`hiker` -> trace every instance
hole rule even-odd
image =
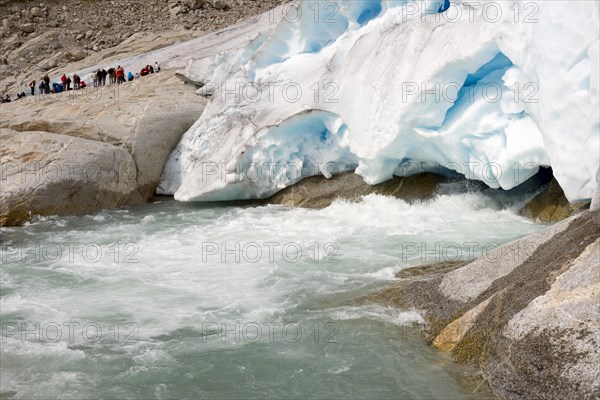
[[[50,79],[48,75],[46,74],[43,79],[45,88],[45,93],[48,94],[49,94],[51,90],[50,85]]]
[[[36,81],[34,80],[29,83],[29,87],[31,91],[31,96],[34,96],[35,90]]]
[[[116,83],[115,70],[112,66],[111,68],[109,68],[107,72],[109,76],[109,84],[113,84]]]
[[[65,74],[64,73],[60,79],[62,83],[64,89],[65,87],[66,89],[66,84],[67,78]]]
[[[102,82],[102,70],[98,69],[96,73],[96,75],[97,87],[101,86]]]
[[[38,87],[39,91],[40,94],[44,94],[45,92],[45,83],[42,77],[42,80],[40,82]]]
[[[140,76],[139,72],[136,72],[135,77],[135,79],[139,79],[140,77]]]
[[[65,83],[63,87],[68,91],[72,89],[71,88],[70,86],[72,81],[70,77],[67,77]]]
[[[125,76],[123,68],[119,65],[117,68],[116,73],[117,80],[117,84],[120,84],[125,82]]]
[[[26,95],[24,91],[20,93],[17,93],[17,100],[22,98],[26,97]]]
[[[1,103],[7,103],[11,102],[10,95],[6,94],[6,96],[2,99]]]
[[[148,66],[144,67],[140,72],[140,75],[143,76],[145,76],[149,74],[150,72],[148,68],[146,67]]]
[[[149,70],[152,75],[154,73],[154,69],[151,65],[147,65],[147,67]]]
[[[86,88],[87,85],[86,85],[85,81],[80,81],[80,85],[79,86],[81,89]]]
[[[74,89],[76,90],[80,89],[81,78],[76,74],[73,75],[73,79]]]
[[[160,72],[160,67],[158,63],[159,62],[155,62],[154,68],[155,72]]]
[[[106,82],[107,71],[104,69],[102,69],[101,72],[101,76],[102,86],[105,86]]]
[[[132,81],[134,80],[134,76],[130,70],[127,75],[127,77],[128,81]]]
[[[96,71],[92,73],[93,83],[93,87],[97,87],[98,85],[98,79],[97,72],[99,71]]]

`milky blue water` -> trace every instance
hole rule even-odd
[[[115,398],[142,399],[193,398],[264,398],[457,399],[482,398],[462,382],[463,370],[450,362],[446,355],[425,346],[414,323],[423,322],[417,312],[360,304],[354,299],[392,283],[396,272],[411,265],[478,255],[481,251],[543,228],[493,204],[482,194],[447,195],[412,207],[400,200],[370,195],[361,203],[338,202],[323,210],[293,209],[281,206],[239,207],[224,205],[183,204],[172,201],[102,212],[90,216],[46,219],[20,228],[2,228],[0,307],[2,334],[0,365],[2,398]]]

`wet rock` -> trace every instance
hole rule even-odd
[[[409,177],[396,177],[377,185],[367,185],[361,176],[348,172],[335,175],[329,179],[322,176],[316,176],[305,178],[299,182],[280,191],[264,202],[271,204],[280,204],[310,208],[323,208],[328,206],[336,199],[351,201],[360,201],[362,197],[371,193],[392,196],[411,202],[429,199],[435,195],[438,184],[449,181],[448,179],[432,173],[425,173]]]
[[[547,223],[550,222],[557,222],[567,218],[575,212],[586,207],[586,203],[582,203],[570,204],[558,182],[553,178],[549,185],[520,211],[520,214],[537,222]]]

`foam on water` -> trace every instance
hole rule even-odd
[[[364,397],[442,398],[427,388],[438,386],[454,397],[468,396],[445,367],[432,370],[430,365],[444,362],[418,340],[394,342],[402,326],[423,320],[417,313],[383,307],[357,305],[353,300],[394,280],[396,271],[422,262],[422,254],[405,244],[428,245],[425,262],[434,262],[436,244],[475,242],[500,244],[542,228],[507,210],[489,206],[494,202],[482,194],[443,195],[432,201],[410,205],[398,199],[369,195],[360,203],[338,201],[323,210],[293,209],[282,206],[242,207],[185,204],[169,202],[98,213],[94,216],[44,219],[25,227],[3,229],[0,308],[3,323],[40,323],[42,327],[70,322],[99,324],[104,335],[94,342],[77,333],[70,341],[65,333],[54,343],[50,332],[40,338],[13,335],[2,346],[2,392],[17,391],[17,397],[34,396],[42,391],[50,397],[82,397],[113,396],[124,398],[205,397]],[[281,326],[298,325],[303,332],[296,342],[282,335]],[[238,322],[248,335],[238,341],[232,330]],[[273,341],[269,341],[267,324],[277,324]],[[50,252],[36,260],[35,244]],[[262,328],[261,340],[251,340],[257,324]],[[51,256],[57,245],[64,250],[60,257]],[[210,245],[229,250],[212,254]],[[376,377],[368,371],[380,369],[387,371]],[[119,322],[121,331],[116,342],[114,328]],[[69,242],[76,249],[71,256],[66,249]],[[94,261],[96,248],[101,249],[103,256]],[[235,254],[236,244],[249,252]],[[121,339],[132,333],[135,340],[125,342]],[[266,242],[276,247],[271,257]],[[13,250],[24,245],[25,255]],[[290,248],[287,256],[281,252],[286,244]],[[334,333],[335,342],[323,341]]]

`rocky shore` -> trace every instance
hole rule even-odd
[[[418,311],[427,321],[424,331],[427,342],[442,351],[449,352],[455,361],[475,366],[480,370],[482,378],[497,396],[504,399],[595,399],[600,388],[600,351],[600,210],[596,209],[572,216],[542,231],[506,244],[471,262],[447,262],[403,270],[398,275],[398,283],[363,300]]]

